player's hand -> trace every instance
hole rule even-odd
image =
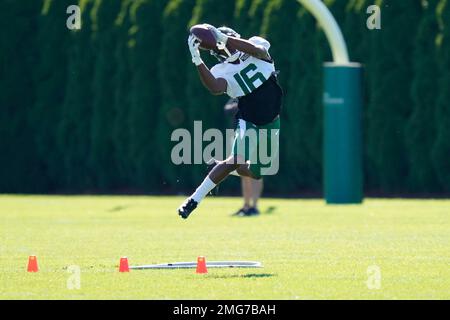
[[[198,39],[198,38],[191,34],[188,38],[188,46],[191,53],[192,58],[192,62],[197,66],[198,66],[203,63],[202,59],[201,58],[199,48],[200,42]]]
[[[221,32],[215,27],[211,25],[207,24],[206,23],[207,28],[212,32],[216,40],[216,43],[219,45],[217,46],[222,45],[222,46],[226,45],[226,44],[228,40],[228,36]]]

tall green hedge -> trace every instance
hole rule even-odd
[[[285,68],[280,68],[280,79],[286,74],[285,70],[296,70],[290,73],[290,77],[284,87],[286,93],[283,114],[285,118],[283,122],[282,133],[288,133],[282,136],[282,146],[280,158],[282,165],[281,172],[285,172],[284,177],[289,188],[301,188],[306,190],[311,188],[319,189],[321,181],[321,147],[321,132],[322,128],[321,117],[322,79],[321,75],[323,58],[321,52],[306,49],[320,47],[318,27],[313,17],[309,15],[304,8],[299,7],[296,11],[297,16],[293,28],[295,35],[292,45],[287,51],[291,58],[286,61],[290,64]]]
[[[36,95],[35,84],[33,72],[37,72],[36,66],[39,60],[37,37],[35,32],[43,5],[43,1],[33,0],[18,1],[6,0],[0,2],[0,62],[1,66],[0,79],[0,148],[1,152],[0,161],[0,190],[10,192],[37,192],[48,189],[46,177],[42,172],[45,161],[37,155],[38,149],[34,140],[35,136],[34,128],[41,119],[32,117]]]
[[[374,166],[372,174],[372,178],[376,187],[389,192],[394,192],[408,189],[407,181],[409,172],[408,159],[405,141],[406,134],[405,128],[412,111],[411,86],[411,80],[413,76],[413,57],[414,43],[418,25],[413,21],[418,21],[422,11],[419,2],[389,1],[384,0],[376,2],[382,7],[382,31],[372,30],[371,54],[367,71],[370,73],[371,80],[369,89],[370,99],[367,111],[368,118],[367,133],[368,152]]]
[[[440,2],[437,10],[438,14],[438,19],[440,26],[440,34],[438,40],[438,67],[441,72],[439,75],[436,112],[434,122],[436,125],[437,136],[432,147],[432,156],[435,170],[441,185],[445,190],[450,191],[450,109],[449,105],[450,97],[450,11],[450,0],[444,0]]]
[[[94,5],[94,0],[81,0],[80,5],[82,16],[81,30],[70,31],[70,44],[67,51],[68,57],[67,69],[68,75],[65,84],[66,93],[61,108],[61,117],[59,123],[56,122],[58,147],[63,155],[60,160],[63,172],[60,178],[63,186],[63,190],[78,192],[92,189],[94,185],[93,176],[93,168],[89,167],[92,120],[92,109],[94,92],[92,87],[92,83],[96,58],[95,52],[92,45],[92,30],[91,11]]]
[[[195,0],[170,0],[164,10],[161,23],[164,31],[161,37],[160,47],[161,46],[159,58],[156,62],[162,67],[159,70],[159,78],[161,82],[161,101],[158,112],[155,120],[157,137],[170,137],[172,131],[179,127],[185,127],[189,125],[188,118],[190,113],[187,107],[187,98],[185,88],[187,84],[187,76],[186,69],[189,59],[186,37],[188,33],[189,22],[191,18],[193,9],[195,5]],[[186,167],[161,166],[159,174],[163,189],[166,185],[176,186],[177,189],[181,186],[187,187],[186,183],[186,179],[179,179],[187,174]],[[167,140],[159,139],[155,144],[155,152],[162,163],[170,163],[171,149],[172,145]],[[187,57],[188,61],[185,59],[180,59],[180,53]]]
[[[406,144],[408,149],[409,157],[410,174],[408,183],[411,189],[415,191],[435,191],[439,190],[438,176],[434,170],[433,165],[430,147],[436,139],[436,128],[433,124],[436,116],[436,104],[439,93],[438,82],[440,80],[435,77],[438,72],[436,40],[439,32],[436,16],[436,8],[438,1],[433,0],[423,3],[423,18],[418,28],[419,28],[414,46],[414,58],[413,65],[415,76],[411,86],[412,106],[413,110],[406,127]]]
[[[132,0],[122,1],[120,11],[115,20],[114,25],[117,33],[117,37],[113,51],[116,68],[113,76],[114,88],[112,95],[113,101],[110,107],[112,112],[115,116],[112,121],[112,131],[110,132],[114,147],[114,162],[116,166],[115,180],[118,186],[123,185],[129,185],[132,180],[132,176],[130,149],[131,138],[130,134],[131,120],[129,116],[130,112],[131,101],[129,93],[131,86],[130,80],[131,76],[131,59],[130,55],[131,51],[132,38],[129,35],[129,30],[131,26],[130,11]]]
[[[67,78],[67,67],[56,68],[55,63],[63,66],[67,65],[68,58],[67,51],[69,44],[69,35],[64,27],[66,20],[65,11],[72,1],[66,0],[45,0],[41,13],[38,18],[39,27],[36,34],[37,48],[37,63],[33,74],[35,85],[35,100],[29,115],[34,120],[34,137],[38,159],[36,164],[39,168],[40,180],[47,190],[57,190],[61,184],[60,179],[64,172],[60,163],[63,154],[58,147],[57,124],[61,118],[61,105],[63,104],[66,91],[64,84]]]
[[[161,24],[161,18],[164,7],[162,2],[158,0],[136,0],[130,10],[132,26],[130,30],[134,38],[131,50],[131,80],[130,96],[131,100],[129,121],[130,125],[130,145],[131,165],[134,175],[133,181],[136,186],[145,189],[149,189],[159,184],[160,179],[159,172],[154,169],[158,167],[158,158],[155,149],[157,138],[154,133],[158,123],[157,115],[161,101],[161,87],[158,76],[160,68],[159,59],[159,47],[158,42],[162,33]]]
[[[91,17],[93,21],[92,44],[93,48],[96,53],[96,62],[94,66],[92,84],[92,89],[95,93],[92,98],[91,137],[91,142],[89,156],[89,166],[93,168],[94,178],[94,186],[103,189],[109,186],[115,186],[115,181],[117,169],[115,162],[115,150],[113,136],[114,120],[116,116],[113,105],[114,101],[114,96],[112,93],[115,88],[114,76],[117,69],[113,61],[115,60],[114,51],[117,39],[117,28],[115,28],[114,23],[121,7],[120,0],[96,0],[92,12]]]
[[[278,176],[267,178],[266,191],[282,194],[300,194],[304,192],[320,192],[322,183],[322,62],[331,60],[331,52],[323,32],[311,15],[294,0],[238,0],[232,1],[198,0],[31,0],[17,1],[5,0],[0,2],[0,109],[2,113],[0,120],[0,192],[101,192],[132,191],[155,193],[168,192],[174,193],[190,191],[204,176],[204,165],[176,166],[171,163],[170,152],[175,143],[169,140],[175,128],[193,129],[194,120],[203,120],[203,130],[214,127],[224,130],[230,122],[224,120],[223,105],[228,98],[211,96],[203,87],[191,62],[186,42],[190,25],[202,22],[233,27],[246,38],[256,35],[265,36],[272,44],[271,53],[280,72],[279,78],[285,92],[282,120],[281,165]],[[352,60],[364,64],[365,95],[364,116],[364,158],[367,190],[386,193],[411,192],[450,192],[450,186],[450,47],[450,0],[408,1],[380,0],[324,0],[341,26]],[[67,6],[78,2],[82,13],[82,29],[70,31],[66,28]],[[369,30],[366,26],[367,6],[379,4],[382,14],[382,30]],[[220,190],[236,190],[239,184],[237,179],[229,179]],[[216,63],[205,50],[202,55],[208,67]]]

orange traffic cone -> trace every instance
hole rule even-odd
[[[129,268],[128,261],[127,257],[122,257],[120,260],[119,272],[129,272]]]
[[[204,256],[199,256],[197,260],[197,264],[196,273],[199,274],[204,274],[208,273],[206,264],[206,260]]]
[[[38,272],[38,267],[37,260],[36,256],[32,255],[30,257],[29,255],[28,263],[27,272]]]

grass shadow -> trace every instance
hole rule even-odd
[[[264,212],[264,214],[272,214],[276,211],[277,207],[273,206],[271,206],[267,208]]]
[[[117,212],[122,211],[127,209],[132,206],[130,205],[124,205],[120,206],[117,206],[112,208],[106,211],[111,212]]]

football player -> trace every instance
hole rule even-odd
[[[208,24],[208,28],[212,33],[216,41],[216,49],[210,51],[220,62],[210,70],[202,61],[199,50],[200,40],[191,34],[188,39],[188,44],[192,57],[192,61],[196,66],[201,82],[214,95],[220,95],[225,93],[232,98],[237,98],[239,111],[236,115],[238,122],[231,155],[223,161],[215,161],[207,176],[195,191],[178,209],[178,214],[184,219],[188,218],[205,196],[230,174],[235,174],[261,180],[261,170],[263,166],[259,161],[258,147],[262,135],[266,140],[266,147],[270,148],[272,153],[278,153],[277,143],[280,126],[280,115],[283,92],[277,81],[274,62],[269,53],[270,43],[261,37],[255,36],[247,40],[241,38],[239,34],[231,28],[226,27],[216,28]],[[257,139],[252,139],[248,142],[247,130],[252,130],[256,132]],[[271,131],[276,131],[276,142],[272,137]],[[257,160],[252,163],[250,159],[255,159],[255,155]]]
[[[263,186],[263,178],[259,179],[253,179],[249,177],[245,176],[241,176],[241,188],[244,201],[244,205],[231,215],[237,217],[242,217],[255,216],[260,214],[258,207],[258,201],[262,194]],[[235,118],[236,114],[238,111],[238,99],[230,98],[226,104],[225,103],[224,110],[226,115]],[[236,118],[233,122],[234,124],[234,129],[236,126]]]

